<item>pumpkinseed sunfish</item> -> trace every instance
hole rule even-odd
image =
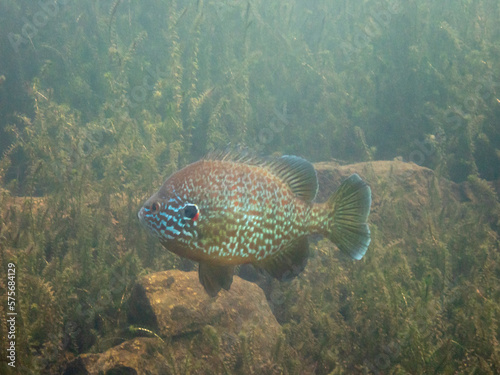
[[[371,189],[357,174],[350,175],[325,204],[313,203],[318,187],[316,173],[311,163],[299,157],[288,155],[266,161],[234,153],[218,153],[189,165],[170,176],[156,193],[145,202],[138,214],[140,220],[160,241],[168,250],[199,263],[199,279],[209,296],[216,296],[222,287],[229,291],[233,278],[233,272],[236,265],[248,263],[266,271],[279,280],[288,279],[298,275],[305,267],[309,253],[307,236],[315,233],[324,235],[342,251],[355,259],[362,259],[370,243],[370,232],[367,222],[371,204]]]

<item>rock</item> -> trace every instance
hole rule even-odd
[[[433,170],[410,163],[396,161],[380,161],[366,162],[347,165],[339,165],[335,163],[327,162],[315,163],[314,166],[317,172],[319,184],[318,201],[325,201],[329,196],[340,184],[345,179],[355,172],[369,184],[374,186],[383,183],[388,186],[384,191],[380,191],[372,189],[373,201],[379,203],[380,199],[389,192],[393,192],[399,188],[403,188],[410,193],[415,193],[427,203],[429,195],[429,188],[435,177],[435,174]],[[440,179],[439,184],[452,191],[453,198],[457,199],[460,195],[460,190],[458,185],[448,180]]]
[[[263,292],[259,287],[236,276],[229,292],[222,290],[215,299],[208,296],[199,282],[197,272],[183,272],[176,269],[148,275],[142,278],[135,286],[129,301],[129,324],[148,329],[162,338],[137,338],[125,342],[101,354],[82,355],[68,366],[65,374],[97,374],[120,370],[120,373],[135,374],[159,373],[164,374],[176,373],[181,369],[191,374],[236,373],[272,373],[279,370],[272,356],[284,348],[281,328],[270,309]]]
[[[150,327],[159,331],[160,336],[167,337],[201,331],[205,325],[217,323],[226,329],[236,333],[255,321],[259,321],[259,328],[276,336],[279,330],[274,317],[271,312],[261,289],[255,285],[235,277],[229,293],[223,290],[218,297],[214,298],[209,297],[199,282],[197,272],[184,272],[176,270],[170,270],[149,275],[140,280],[134,288],[129,304],[130,308],[129,319],[131,323]],[[149,320],[152,316],[156,317],[155,321]]]
[[[437,178],[433,170],[413,164],[395,160],[393,161],[377,161],[360,163],[342,166],[331,162],[314,163],[319,182],[319,190],[317,198],[319,202],[326,201],[331,194],[337,189],[341,182],[353,173],[357,173],[370,185],[372,192],[372,204],[369,222],[376,225],[381,232],[387,234],[401,232],[402,227],[413,237],[418,237],[418,232],[428,231],[428,211],[436,206],[445,207],[455,206],[457,201],[462,201],[466,199],[463,192],[463,186],[441,178]],[[394,214],[399,212],[399,219],[407,217],[404,223],[387,220],[397,218]]]
[[[69,364],[63,375],[106,374],[128,374],[132,375],[141,374],[169,374],[169,368],[164,358],[157,348],[162,346],[161,340],[150,338],[138,337],[127,341],[101,354],[83,354]]]

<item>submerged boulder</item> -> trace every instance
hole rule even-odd
[[[222,290],[215,299],[208,296],[199,282],[197,272],[183,272],[176,269],[147,275],[137,282],[133,290],[129,302],[129,323],[158,337],[154,338],[138,337],[123,343],[103,353],[82,355],[69,365],[65,374],[92,374],[107,373],[146,374],[151,373],[172,374],[180,372],[193,374],[234,373],[281,373],[274,359],[284,347],[281,328],[270,309],[263,292],[259,287],[236,276],[229,292]]]
[[[340,165],[330,162],[315,163],[319,184],[317,201],[321,202],[326,200],[350,174],[356,173],[372,187],[372,203],[369,221],[372,228],[377,227],[380,235],[390,242],[394,234],[406,234],[406,238],[419,238],[428,231],[428,222],[429,210],[441,208],[446,209],[456,206],[458,202],[468,199],[464,194],[464,187],[448,180],[438,177],[433,170],[410,163],[397,160],[390,161],[376,161],[345,165]]]
[[[66,375],[101,374],[128,374],[132,375],[139,374],[170,374],[169,369],[164,358],[157,348],[163,343],[160,340],[151,338],[139,337],[127,341],[100,354],[83,354],[69,364],[64,373]]]
[[[252,328],[255,335],[270,335],[277,336],[280,328],[270,310],[262,290],[256,285],[243,280],[236,276],[229,292],[222,290],[217,297],[212,298],[207,295],[199,281],[197,272],[184,272],[177,270],[169,270],[148,275],[141,279],[134,287],[129,303],[129,321],[133,324],[147,326],[154,330],[158,330],[159,336],[168,337],[201,331],[206,324],[223,326],[225,331],[235,333]]]

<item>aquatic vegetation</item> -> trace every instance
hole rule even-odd
[[[2,44],[0,53],[8,58],[5,83],[0,88],[0,100],[16,104],[0,118],[1,124],[22,123],[13,116],[17,111],[32,116],[29,95],[32,80],[36,77],[55,102],[63,102],[80,112],[84,122],[96,121],[102,113],[138,118],[144,112],[175,124],[175,129],[182,165],[199,158],[213,146],[244,142],[269,155],[278,150],[289,153],[299,148],[310,161],[323,160],[332,157],[352,161],[400,157],[439,170],[456,181],[463,181],[472,173],[488,179],[497,179],[499,139],[498,128],[498,54],[498,6],[486,0],[443,6],[427,1],[412,3],[374,2],[368,6],[362,1],[333,4],[325,0],[309,4],[293,1],[274,5],[260,0],[245,3],[200,1],[196,2],[164,1],[142,4],[121,1],[84,3],[61,7],[51,21],[39,28],[30,42],[23,33],[23,14],[28,19],[39,10],[26,2],[4,5],[2,29],[20,41],[15,55],[9,53],[12,46]],[[9,147],[9,141],[2,141],[1,150]]]
[[[15,262],[19,277],[18,363],[23,374],[60,373],[69,359],[83,353],[102,352],[136,336],[147,336],[146,352],[176,374],[202,368],[195,353],[187,353],[182,364],[156,337],[129,326],[126,302],[136,279],[145,274],[171,268],[194,270],[194,264],[171,255],[141,229],[135,214],[142,203],[169,174],[202,157],[210,148],[243,143],[263,154],[298,154],[312,161],[337,160],[355,162],[399,158],[436,171],[393,163],[389,172],[373,161],[364,173],[376,197],[370,226],[373,240],[365,260],[353,265],[338,257],[327,242],[316,242],[305,276],[286,284],[260,282],[284,333],[273,352],[275,363],[262,365],[270,373],[499,373],[498,322],[500,318],[499,250],[500,206],[492,183],[500,178],[499,3],[493,1],[437,2],[295,1],[149,1],[36,2],[21,0],[0,2],[0,34],[7,37],[0,47],[0,193],[0,294],[5,295],[6,263]],[[243,355],[236,359],[242,372],[251,370],[251,335],[241,334]],[[205,326],[202,337],[217,349],[224,339]],[[5,317],[6,305],[1,303],[0,314]]]
[[[454,186],[436,182],[431,175],[429,180],[434,186],[423,196],[414,188],[391,195],[392,203],[380,206],[382,219],[372,226],[374,243],[370,250],[373,256],[366,259],[361,267],[347,264],[330,255],[328,243],[320,242],[316,248],[316,256],[312,258],[304,280],[293,285],[293,301],[286,301],[285,326],[291,345],[317,364],[316,373],[328,373],[334,369],[340,373],[384,373],[392,371],[408,373],[453,373],[457,369],[473,368],[482,373],[493,373],[498,369],[497,320],[500,312],[495,301],[500,291],[498,287],[498,233],[492,230],[500,214],[496,198],[493,203],[495,220],[485,220],[482,207],[492,196],[486,182],[475,181],[476,187],[468,186],[470,203],[444,203],[442,195],[453,191]],[[409,222],[412,234],[405,232],[404,222]],[[380,186],[372,182],[373,192],[382,191]],[[411,208],[419,200],[420,209]],[[417,176],[405,178],[410,182]],[[489,350],[475,351],[480,347]]]

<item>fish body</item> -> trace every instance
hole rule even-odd
[[[370,188],[356,175],[351,176],[328,202],[321,204],[312,203],[317,191],[317,178],[313,166],[304,159],[294,156],[286,156],[266,161],[233,154],[224,154],[209,157],[187,166],[169,177],[155,194],[145,202],[138,214],[140,220],[160,241],[170,251],[200,263],[199,273],[201,282],[210,295],[216,295],[221,288],[229,289],[232,279],[234,265],[250,263],[267,271],[278,279],[286,279],[301,273],[307,261],[308,251],[307,236],[314,233],[323,234],[335,242],[340,249],[359,259],[363,256],[370,242],[370,233],[366,222],[371,202]]]

